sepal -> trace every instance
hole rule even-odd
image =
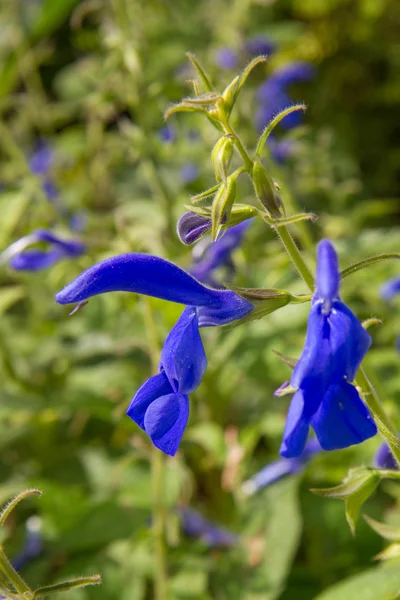
[[[232,137],[228,136],[222,136],[216,143],[212,151],[211,157],[216,179],[217,183],[221,181],[225,183],[227,179],[229,166],[232,158],[234,143],[233,145]]]
[[[346,518],[353,536],[355,533],[355,529],[361,507],[374,491],[381,479],[379,471],[370,468],[362,467],[351,469],[343,482],[337,486],[330,488],[312,489],[311,491],[316,494],[325,497],[345,500],[345,507]]]
[[[211,233],[213,241],[219,238],[224,225],[229,221],[233,204],[236,197],[236,177],[232,175],[226,179],[226,183],[222,186],[213,201],[211,213],[212,225]]]
[[[294,298],[290,293],[285,290],[277,289],[247,288],[243,288],[229,285],[229,288],[236,294],[252,304],[254,306],[253,310],[236,322],[235,325],[237,324],[259,319],[266,315],[276,311],[290,303]]]
[[[386,540],[391,541],[400,541],[400,527],[394,527],[384,523],[377,521],[373,519],[367,515],[363,515],[363,517],[373,530]]]
[[[256,195],[267,211],[273,218],[280,218],[282,215],[279,207],[280,203],[277,198],[273,181],[260,161],[256,160],[253,167],[253,182]]]

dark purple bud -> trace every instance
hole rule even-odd
[[[384,442],[379,447],[374,457],[373,463],[375,467],[385,469],[398,470],[399,467],[393,455],[390,450],[389,446]]]
[[[195,213],[188,211],[179,218],[177,225],[177,234],[182,243],[186,245],[191,245],[211,229],[211,219]]]

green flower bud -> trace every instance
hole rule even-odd
[[[254,163],[253,172],[253,181],[256,195],[268,212],[273,218],[280,218],[282,215],[279,207],[280,203],[276,195],[273,181],[262,164],[257,159]]]
[[[226,179],[226,183],[223,184],[214,199],[211,212],[212,224],[212,239],[216,241],[225,223],[229,222],[232,208],[236,195],[236,177],[231,176]]]
[[[222,181],[226,182],[229,167],[233,152],[233,142],[231,138],[224,136],[219,139],[213,148],[211,156],[217,182]]]

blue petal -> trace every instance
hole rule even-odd
[[[167,376],[174,391],[184,394],[188,394],[195,390],[200,384],[207,365],[207,361],[198,327],[198,319],[195,307],[186,307],[177,323],[171,331],[166,340],[161,355],[161,364]]]
[[[252,310],[253,305],[228,290],[214,290],[203,285],[177,266],[161,258],[150,255],[132,253],[122,255],[108,259],[97,264],[85,271],[55,296],[58,303],[65,304],[79,302],[99,294],[115,291],[127,291],[156,297],[179,303],[201,307],[204,309],[199,312],[199,326],[221,325],[240,318]]]
[[[302,452],[305,446],[308,435],[310,422],[313,415],[318,407],[318,402],[315,396],[308,404],[300,388],[294,395],[291,402],[287,416],[283,438],[280,450],[280,455],[287,458],[298,457]]]
[[[337,376],[337,365],[332,359],[330,340],[330,327],[326,316],[322,315],[321,308],[321,304],[315,304],[311,309],[309,314],[307,332],[304,348],[292,374],[290,384],[296,388],[303,387],[309,390],[314,390],[316,394],[321,400],[333,376]],[[339,373],[343,377],[343,367]]]
[[[352,311],[342,301],[336,301],[333,305],[331,312],[328,319],[330,323],[331,331],[330,337],[332,354],[337,363],[344,362],[344,369],[343,374],[349,381],[353,381],[357,371],[364,357],[370,346],[372,341],[371,337],[358,320]]]
[[[340,275],[337,255],[333,245],[329,240],[325,239],[318,244],[317,253],[316,287],[316,293],[317,297],[323,300],[326,310],[325,312],[329,312],[333,300],[338,298],[340,282]]]
[[[324,397],[319,409],[312,419],[311,424],[323,449],[330,450],[344,448],[359,443],[377,434],[377,428],[367,408],[361,399],[355,387],[344,380],[330,386]]]
[[[132,400],[126,412],[127,415],[140,427],[145,431],[144,422],[145,413],[151,403],[161,396],[165,396],[172,393],[173,391],[167,377],[164,372],[162,372],[148,379],[138,390]]]
[[[67,240],[56,234],[48,230],[41,229],[34,232],[33,234],[37,239],[37,241],[47,242],[57,247],[63,251],[64,255],[72,257],[81,255],[85,252],[86,248],[84,244],[78,240],[72,239]]]
[[[188,420],[189,412],[189,400],[187,396],[180,394],[171,394],[161,397],[152,402],[145,413],[144,420],[144,426],[145,430],[151,439],[154,445],[168,455],[174,456],[177,451]]]
[[[391,279],[381,286],[380,290],[380,294],[381,298],[387,301],[391,300],[395,296],[400,293],[400,276]]]
[[[9,264],[11,268],[21,271],[36,271],[48,268],[54,264],[60,259],[63,258],[63,253],[58,249],[49,250],[47,251],[39,249],[29,249],[16,254],[10,259]]]
[[[379,447],[374,457],[374,461],[373,462],[375,467],[385,469],[398,470],[399,466],[386,442],[383,442]]]

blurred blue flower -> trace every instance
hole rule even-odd
[[[248,480],[242,486],[242,492],[247,495],[252,495],[261,489],[270,485],[278,481],[286,475],[296,474],[303,470],[306,465],[314,455],[320,453],[322,449],[318,441],[313,438],[308,441],[301,453],[298,457],[286,458],[282,458],[270,463]]]
[[[24,544],[18,555],[11,561],[14,568],[18,571],[25,567],[29,563],[43,552],[43,540],[41,530],[41,522],[40,518],[36,516],[31,516],[26,523],[26,534]]]
[[[234,49],[226,47],[222,47],[217,49],[215,57],[216,64],[222,69],[227,70],[232,70],[236,68],[238,63],[238,58],[237,53]]]
[[[240,246],[252,220],[246,220],[228,229],[222,237],[213,243],[210,238],[206,238],[195,245],[192,252],[193,262],[190,272],[195,278],[202,282],[214,287],[218,285],[214,277],[215,271],[222,267],[226,267],[229,271],[230,276],[234,273],[235,267],[232,258],[233,251]]]
[[[175,141],[176,139],[176,129],[172,126],[173,125],[167,124],[158,131],[159,138],[164,142],[167,143],[171,143]]]
[[[290,156],[292,156],[294,149],[294,141],[291,139],[283,139],[277,140],[274,136],[270,135],[268,138],[267,142],[273,158],[277,164],[281,165],[285,163]]]
[[[198,511],[189,508],[179,507],[177,511],[180,517],[182,529],[187,536],[201,539],[208,547],[229,547],[237,544],[239,540],[239,537],[233,533],[206,519]]]
[[[381,286],[380,290],[380,294],[381,298],[387,301],[391,300],[395,296],[400,293],[400,275],[389,280]]]
[[[370,336],[347,306],[339,298],[340,276],[337,257],[334,247],[329,240],[323,240],[318,246],[316,281],[316,288],[308,321],[308,327],[304,350],[292,374],[290,386],[296,389],[288,413],[280,454],[288,458],[300,455],[305,445],[310,425],[314,430],[322,448],[328,450],[343,448],[359,443],[375,435],[377,428],[355,387],[350,383],[354,378],[357,370],[371,343]]]
[[[287,90],[287,86],[297,83],[310,80],[315,76],[315,69],[311,64],[303,62],[293,62],[285,65],[274,71],[260,87],[257,94],[259,104],[255,118],[255,124],[258,130],[262,130],[279,111],[290,106],[292,102]],[[302,121],[302,114],[299,110],[286,116],[280,123],[286,129],[290,129],[299,125]]]
[[[38,141],[34,152],[29,159],[29,164],[31,171],[41,179],[42,184],[42,188],[49,201],[54,202],[58,199],[59,193],[54,183],[51,179],[51,170],[54,164],[54,152],[50,145],[43,140]]]
[[[160,361],[160,372],[145,382],[135,395],[127,411],[128,415],[148,434],[154,445],[167,454],[174,455],[178,448],[187,422],[189,411],[188,394],[196,389],[200,383],[206,367],[206,359],[198,327],[222,325],[241,318],[253,309],[253,305],[229,290],[217,290],[206,287],[177,266],[159,257],[131,253],[107,259],[88,269],[56,295],[56,301],[62,304],[80,303],[95,295],[115,291],[128,291],[155,297],[187,305],[178,321],[166,339]]]
[[[198,168],[194,163],[188,162],[181,169],[180,174],[180,178],[182,182],[186,184],[190,183],[194,181],[198,178],[199,174],[199,170]]]
[[[374,457],[373,463],[375,467],[385,469],[398,470],[399,467],[388,445],[384,441],[379,447]]]
[[[276,47],[276,43],[266,37],[262,36],[257,36],[250,39],[245,42],[245,50],[250,56],[255,57],[262,55],[270,55],[275,51]]]
[[[65,239],[49,230],[39,229],[15,242],[8,247],[1,255],[0,259],[1,263],[8,262],[9,266],[15,270],[36,271],[48,268],[60,260],[67,258],[73,258],[82,255],[86,250],[84,244],[78,240]],[[28,247],[40,243],[48,243],[49,249],[38,248],[30,249]]]

